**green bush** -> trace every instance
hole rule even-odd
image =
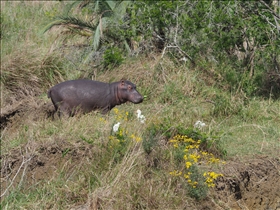
[[[122,63],[124,59],[122,55],[122,52],[116,47],[110,47],[112,48],[108,48],[104,53],[103,58],[103,65],[105,69],[112,69],[117,67],[122,64]]]

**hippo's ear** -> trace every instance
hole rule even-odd
[[[126,81],[123,77],[120,81],[120,82],[122,86],[125,85],[125,81]]]

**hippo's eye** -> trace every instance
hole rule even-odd
[[[131,90],[132,88],[129,84],[128,86],[128,90]]]

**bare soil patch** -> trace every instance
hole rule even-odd
[[[27,189],[33,186],[40,186],[40,182],[44,183],[52,180],[58,178],[61,172],[68,174],[72,174],[87,164],[83,164],[84,160],[91,157],[91,145],[80,141],[75,142],[75,144],[70,143],[62,139],[57,139],[53,142],[49,142],[43,143],[44,142],[28,143],[21,148],[13,149],[8,154],[0,155],[1,163],[1,194],[9,192],[5,192],[6,189],[12,189],[19,186]]]
[[[273,210],[280,210],[280,158],[271,158],[267,156],[259,156],[252,159],[248,159],[245,161],[236,160],[228,161],[222,172],[225,176],[218,178],[215,191],[213,193],[214,201],[215,199],[219,205],[225,209],[244,209]]]
[[[21,124],[22,120],[24,120],[29,117],[33,119],[30,119],[36,121],[43,118],[44,118],[53,116],[55,111],[54,107],[51,101],[46,102],[42,99],[36,99],[38,100],[33,99],[36,97],[29,96],[29,97],[18,98],[20,99],[10,97],[6,102],[6,105],[3,107],[1,107],[0,118],[0,129],[3,130],[7,127],[16,126],[17,124]]]

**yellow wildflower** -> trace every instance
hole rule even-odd
[[[119,131],[119,136],[123,136],[123,130],[121,128]]]
[[[207,183],[207,185],[210,189],[210,187],[215,187],[215,184],[213,183]]]
[[[206,174],[206,172],[202,175],[205,177],[206,177],[205,183],[206,183],[208,187],[213,187],[215,186],[214,181],[216,179],[220,176],[223,176],[223,174],[218,174],[214,172],[207,172]]]
[[[170,143],[177,143],[178,141],[174,139],[169,140]]]
[[[192,166],[192,163],[188,161],[186,163],[186,167],[187,169],[191,167],[189,166]]]
[[[207,156],[208,154],[209,153],[204,151],[200,153],[204,156]]]
[[[191,154],[188,156],[192,159],[193,159],[194,162],[198,162],[198,160],[200,157],[200,155],[192,154]]]
[[[212,153],[211,155],[212,157],[209,158],[208,164],[209,163],[218,163],[220,160],[219,159],[214,157],[215,156],[212,156]]]
[[[133,134],[129,137],[131,138],[137,142],[139,142],[143,139],[140,137],[138,137]]]
[[[169,174],[173,176],[179,176],[183,173],[180,171],[175,170],[169,173]]]
[[[119,113],[119,110],[116,108],[113,109],[113,110],[116,115]]]
[[[189,175],[185,174],[184,173],[184,178],[189,179],[191,177]]]
[[[189,145],[187,146],[189,149],[193,149],[195,147],[193,145]]]

